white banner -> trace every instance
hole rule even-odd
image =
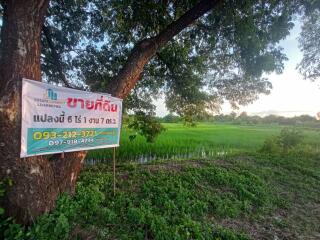
[[[22,92],[22,119],[21,142],[21,157],[25,157],[35,155],[39,155],[102,148],[115,147],[119,146],[122,110],[122,100],[103,93],[94,93],[56,86],[32,80],[23,79]]]

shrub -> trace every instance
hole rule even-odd
[[[4,215],[5,211],[4,209],[0,207],[0,239],[6,239],[23,240],[27,238],[27,234],[25,234],[24,228],[20,225],[16,223],[15,223],[14,219],[5,217]],[[12,183],[9,179],[8,182],[4,183],[5,182],[0,181],[0,200],[5,194],[5,186],[9,185],[9,187]]]
[[[300,130],[284,128],[280,133],[280,135],[278,138],[278,142],[281,148],[284,152],[287,152],[295,147],[301,143],[302,143],[303,137],[302,133]]]
[[[282,152],[286,153],[288,152],[303,142],[303,136],[301,131],[296,129],[292,129],[284,128],[286,129],[282,129],[279,135],[280,136],[276,136],[266,139],[261,149],[260,150],[261,152],[270,153]]]
[[[1,199],[4,195],[5,191],[3,182],[0,182],[0,197]],[[4,214],[4,209],[0,207],[0,216]]]
[[[265,140],[263,145],[261,149],[259,150],[262,152],[267,153],[271,153],[280,152],[280,147],[277,140],[278,140],[277,137],[271,137],[273,138],[269,138]]]
[[[164,131],[165,131],[165,129],[156,119],[156,118],[149,114],[147,114],[141,111],[140,111],[135,114],[135,115],[133,120],[128,124],[128,128],[129,128],[135,131],[140,135],[146,138],[147,142],[154,142],[155,138]],[[129,136],[130,141],[134,140],[135,139],[135,135],[130,135],[132,136]]]

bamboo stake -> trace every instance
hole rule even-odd
[[[115,155],[116,149],[114,146],[113,151],[113,193],[115,197],[116,185],[116,178],[115,173],[116,175],[115,166]]]

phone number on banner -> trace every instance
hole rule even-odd
[[[51,131],[38,131],[33,133],[33,139],[36,140],[40,140],[45,139],[45,140],[49,139],[64,138],[71,138],[84,137],[82,138],[89,137],[93,137],[97,135],[97,131],[93,130],[82,130],[80,131],[65,131],[61,132]],[[112,133],[114,132],[110,132],[110,135],[114,134]]]
[[[90,138],[81,138],[83,139],[79,139],[63,140],[54,140],[54,141],[52,140],[48,142],[49,146],[60,145],[71,145],[83,143],[93,143],[94,141],[94,139]]]

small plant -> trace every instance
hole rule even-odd
[[[15,223],[14,219],[9,217],[4,216],[5,211],[4,208],[0,207],[0,239],[7,239],[22,240],[27,239],[27,235],[25,231],[24,227],[19,224]],[[5,193],[5,190],[6,186],[11,186],[13,182],[9,179],[8,179],[4,182],[0,181],[0,199],[4,197]]]
[[[5,192],[5,190],[3,182],[0,182],[0,199],[4,196]],[[4,214],[4,209],[0,207],[0,216]]]
[[[281,151],[280,146],[278,142],[278,138],[276,137],[272,137],[270,138],[269,138],[265,140],[263,145],[261,149],[260,150],[261,152],[266,153],[274,153],[279,152]]]
[[[162,133],[165,129],[156,119],[156,118],[149,114],[147,114],[141,111],[140,111],[135,114],[133,121],[128,124],[128,128],[134,130],[140,135],[146,138],[147,142],[154,142],[157,136]],[[130,141],[132,141],[135,139],[136,135],[133,135],[129,136]]]
[[[282,130],[279,137],[278,136],[278,141],[280,146],[284,152],[287,152],[295,147],[301,143],[302,143],[303,139],[303,136],[301,131],[294,129],[290,129],[286,128]]]
[[[279,135],[280,136],[276,136],[266,139],[261,149],[259,150],[262,152],[269,153],[282,152],[287,153],[291,150],[303,142],[303,136],[301,131],[296,129],[291,129],[285,128],[283,129],[282,129]]]

